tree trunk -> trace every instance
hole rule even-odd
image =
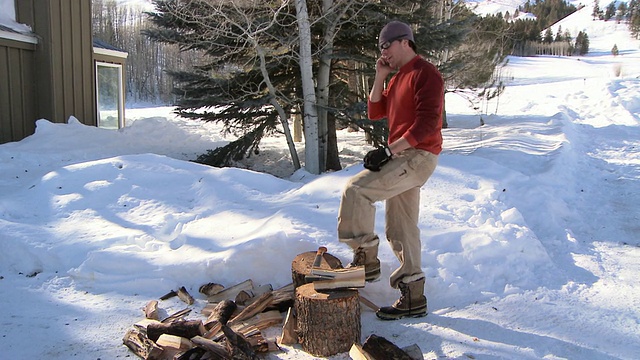
[[[312,174],[320,174],[321,170],[319,141],[320,139],[316,100],[312,67],[311,36],[309,18],[307,8],[306,0],[296,0],[296,15],[298,20],[298,24],[300,43],[300,58],[299,60],[301,75],[304,105],[303,109],[305,134],[305,169]]]
[[[297,318],[299,340],[303,350],[313,355],[326,357],[348,351],[354,343],[359,343],[361,335],[361,323],[359,299],[357,290],[350,290],[319,292],[315,290],[313,284],[305,284],[296,289],[295,307]]]
[[[327,151],[326,162],[326,166],[325,170],[331,170],[338,171],[342,169],[340,162],[339,155],[337,140],[336,127],[336,123],[334,115],[329,115],[327,119],[328,130],[327,143],[326,147]]]

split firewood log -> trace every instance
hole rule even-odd
[[[132,325],[146,332],[146,330],[149,324],[154,323],[162,323],[158,320],[149,319],[145,318],[140,320]]]
[[[203,335],[206,331],[202,321],[200,320],[182,320],[169,323],[150,323],[147,327],[147,335],[150,340],[155,341],[163,334],[179,336],[189,339],[195,336]]]
[[[278,340],[279,344],[288,345],[298,344],[298,337],[295,329],[297,326],[296,322],[295,313],[293,307],[290,307],[285,318],[284,323],[282,329],[282,335]]]
[[[383,337],[373,334],[368,337],[363,344],[362,348],[366,353],[370,355],[373,360],[413,360],[407,353]]]
[[[283,320],[282,315],[279,311],[275,310],[263,312],[256,315],[246,320],[240,322],[234,321],[227,324],[235,330],[233,331],[239,332],[246,336],[248,335],[248,329],[254,328],[260,331],[265,329],[282,323]],[[247,329],[246,331],[243,329]]]
[[[232,318],[230,323],[237,322],[245,320],[263,311],[266,307],[270,305],[273,297],[272,292],[268,292],[260,296],[259,299],[254,302],[243,310],[237,315]]]
[[[242,291],[252,290],[254,286],[252,281],[253,280],[249,279],[242,282],[231,287],[225,289],[213,295],[208,296],[207,300],[211,303],[216,303],[225,300],[234,300],[237,295]]]
[[[199,292],[207,296],[212,296],[218,293],[224,289],[224,286],[220,284],[214,283],[203,284],[199,289]]]
[[[180,299],[188,305],[192,305],[195,301],[194,299],[189,293],[184,286],[183,286],[178,289],[177,294]]]
[[[351,348],[349,352],[349,357],[353,360],[376,360],[364,350],[360,344],[356,343],[354,343]]]
[[[235,332],[227,325],[223,325],[222,330],[227,340],[226,342],[229,352],[234,360],[257,360],[259,359],[256,354],[251,345],[242,335]]]
[[[230,300],[225,300],[218,303],[213,309],[210,313],[205,323],[205,327],[210,328],[213,323],[217,322],[222,324],[226,324],[233,315],[237,308],[236,303]]]
[[[380,360],[379,358],[375,358],[364,350],[361,344],[354,343],[350,351],[349,350],[349,355],[352,360]],[[411,359],[416,360],[425,360],[421,349],[417,344],[413,344],[404,348],[400,349],[405,352]]]
[[[190,340],[197,346],[204,349],[213,354],[215,359],[226,360],[232,359],[229,353],[227,350],[222,344],[200,336],[196,336]]]
[[[176,291],[175,290],[171,290],[171,291],[164,295],[160,297],[160,300],[165,300],[169,299],[178,295]]]
[[[173,358],[173,360],[202,360],[211,359],[210,355],[206,350],[199,347],[195,347],[191,349],[177,354]],[[215,359],[220,359],[219,357]]]
[[[170,315],[161,321],[161,322],[165,323],[169,323],[180,319],[183,318],[191,312],[192,310],[188,308],[187,308],[180,310]]]
[[[289,308],[294,306],[295,291],[293,282],[289,284],[275,290],[273,290],[273,297],[271,305],[268,308],[269,310],[276,309],[282,312],[286,312]]]
[[[146,318],[149,319],[155,320],[159,320],[158,313],[158,301],[156,300],[152,300],[147,303],[143,309]]]
[[[193,343],[188,339],[183,337],[172,335],[167,334],[163,334],[157,339],[156,344],[164,349],[168,348],[181,351],[185,351],[190,349],[194,347]]]
[[[421,349],[420,348],[417,344],[412,344],[412,345],[405,347],[401,349],[408,354],[413,360],[424,360],[424,356]]]
[[[144,332],[137,328],[132,328],[128,330],[123,339],[123,343],[134,353],[141,358],[147,360],[155,360],[160,359],[163,349],[154,342],[150,340]]]

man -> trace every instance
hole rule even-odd
[[[419,317],[427,315],[427,302],[424,292],[425,275],[421,267],[421,244],[418,224],[419,214],[420,188],[424,185],[435,169],[438,155],[442,149],[442,137],[441,133],[444,92],[444,82],[437,68],[417,54],[412,29],[405,23],[392,21],[381,30],[378,43],[382,54],[377,61],[375,80],[369,96],[368,105],[369,117],[373,120],[387,118],[389,126],[389,137],[387,145],[371,151],[364,157],[364,170],[354,176],[346,186],[342,195],[338,218],[338,239],[354,249],[354,258],[350,266],[365,266],[366,281],[376,281],[380,276],[380,263],[378,253],[379,237],[374,233],[375,211],[374,202],[386,200],[386,237],[401,266],[391,274],[390,285],[400,290],[401,296],[393,305],[380,308],[376,314],[379,318],[387,320],[409,317]],[[394,69],[396,71],[385,90],[385,81]]]

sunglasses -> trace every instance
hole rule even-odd
[[[392,38],[385,42],[379,45],[380,52],[381,51],[387,49],[392,45],[392,43],[398,40],[400,40],[406,37],[407,35],[408,34],[404,34]]]

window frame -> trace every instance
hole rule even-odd
[[[119,69],[118,74],[118,102],[117,106],[118,120],[118,125],[117,129],[123,128],[125,125],[125,119],[124,115],[125,111],[124,86],[124,67],[122,64],[100,61],[96,60],[95,63],[96,105],[96,126],[100,128],[111,129],[111,127],[105,126],[104,121],[101,121],[100,96],[100,88],[99,69],[100,67],[115,68]]]

